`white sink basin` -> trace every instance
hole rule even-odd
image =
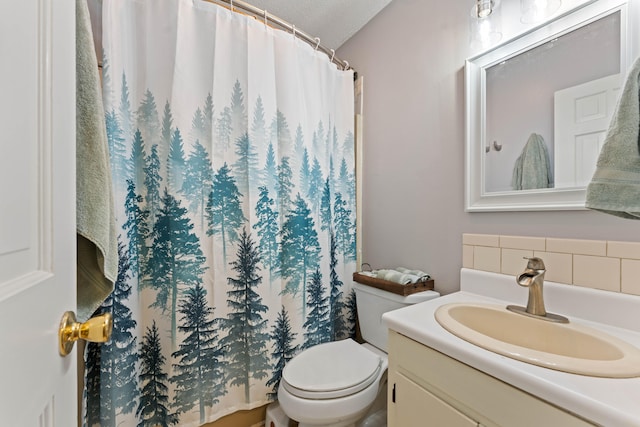
[[[438,323],[451,333],[471,343],[493,352],[532,364],[566,372],[590,376],[616,378],[640,377],[640,350],[633,346],[615,337],[595,329],[573,323],[565,324],[554,323],[517,314],[507,310],[503,305],[454,303],[441,306],[436,310],[435,317]]]

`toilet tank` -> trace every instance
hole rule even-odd
[[[386,327],[382,322],[382,317],[383,313],[428,300],[438,297],[439,293],[432,291],[424,291],[405,296],[399,295],[376,288],[355,282],[353,282],[353,288],[356,294],[356,299],[358,319],[362,336],[365,341],[373,345],[386,353],[387,349],[388,331]]]

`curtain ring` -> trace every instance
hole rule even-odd
[[[333,62],[335,54],[335,50],[334,49],[330,49],[331,53],[332,51],[332,55],[330,61],[331,62]]]
[[[345,70],[345,71],[349,69],[349,62],[345,60],[344,61],[344,65],[345,63],[343,70]]]
[[[267,26],[268,24],[268,16],[267,16],[268,14],[266,8],[264,11],[264,25]]]
[[[320,43],[320,39],[319,37],[315,37],[316,44],[315,48],[316,52],[318,48]]]
[[[295,25],[292,24],[292,34],[295,40],[296,34],[296,29]]]
[[[230,0],[230,6],[232,13],[234,9],[233,3],[233,0]]]

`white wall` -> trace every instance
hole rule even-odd
[[[459,270],[462,264],[462,233],[470,233],[628,241],[640,241],[640,223],[590,211],[473,213],[465,213],[463,201],[464,185],[464,59],[476,53],[469,49],[468,16],[473,1],[395,0],[338,50],[338,57],[347,60],[364,78],[363,251],[363,261],[375,267],[404,265],[429,271],[435,279],[436,288],[445,294],[459,289]],[[515,0],[502,0],[503,6],[520,3]]]

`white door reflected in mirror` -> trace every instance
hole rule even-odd
[[[554,94],[554,138],[556,142],[554,146],[554,167],[555,187],[586,187],[592,178],[598,157],[603,145],[607,130],[615,109],[620,92],[623,75],[615,74],[579,85],[558,91]]]

